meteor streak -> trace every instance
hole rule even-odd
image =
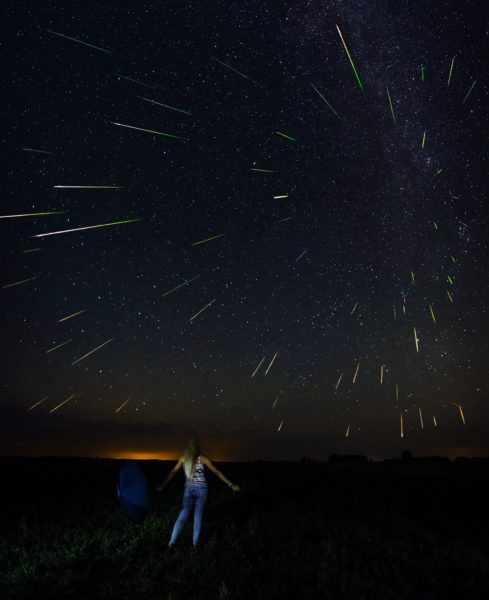
[[[105,342],[95,348],[81,357],[75,360],[72,364],[73,365],[74,365],[82,360],[100,349],[112,341],[113,341],[114,337]]]
[[[67,344],[73,340],[71,339],[68,340],[46,351],[45,353],[49,353]]]
[[[272,197],[275,199],[283,199],[288,197],[288,194],[284,194],[286,195],[278,195]]]
[[[284,419],[283,418],[277,430],[279,432],[280,432],[283,424],[284,423]]]
[[[197,242],[190,245],[193,246],[194,246],[205,243],[212,240],[219,238],[224,236],[226,234],[218,234],[220,235],[213,236]]]
[[[436,418],[437,417],[433,416],[433,422],[435,427],[437,427],[437,423]]]
[[[166,292],[161,296],[162,298],[166,296],[183,287],[196,279],[200,277],[200,275],[199,275],[195,277],[188,280],[187,280],[181,284]]]
[[[191,113],[187,111],[158,102],[144,97],[138,97],[140,96],[137,97],[155,105],[161,106],[177,112],[185,114],[191,116]]]
[[[386,85],[386,90],[390,108],[391,115],[393,120],[394,124],[396,124],[395,116],[391,99],[389,91],[387,86]]]
[[[43,248],[32,248],[34,249],[24,250],[23,253],[28,253],[38,251],[42,249]]]
[[[277,356],[278,352],[276,352],[271,361],[266,371],[265,372],[265,376],[267,375]]]
[[[49,411],[49,413],[51,413],[55,411],[65,404],[70,400],[76,396],[76,393],[72,394],[72,395],[62,402]]]
[[[449,88],[451,81],[452,74],[455,57],[455,55],[452,60],[449,75],[447,85],[447,89]]]
[[[259,83],[250,77],[241,72],[224,62],[212,56],[213,60],[214,60],[223,66],[244,78],[252,82],[260,87],[264,87]]]
[[[298,262],[308,251],[308,249],[304,250],[298,257],[299,258],[296,258],[295,262]]]
[[[403,416],[401,412],[400,419],[400,437],[403,438],[404,436],[403,420]]]
[[[462,104],[464,104],[469,96],[476,83],[477,80],[474,80],[473,84],[472,84],[467,93],[462,102]]]
[[[47,396],[33,405],[27,409],[29,411],[36,407],[49,398],[49,395]]]
[[[420,407],[418,408],[419,412],[420,424],[422,430],[424,429],[424,425],[423,420],[421,408]]]
[[[107,185],[107,186],[103,185],[97,186],[99,185],[55,185],[54,188],[63,189],[123,189],[122,186],[111,186]]]
[[[436,320],[434,312],[432,307],[430,303],[429,305],[429,309],[434,323],[436,324]]]
[[[453,302],[453,298],[452,295],[451,295],[449,290],[447,290],[447,294],[450,301]]]
[[[155,89],[158,87],[155,85],[150,85],[140,81],[121,74],[117,74],[117,77],[121,78],[126,80],[143,86],[151,89]]]
[[[345,435],[345,438],[348,438],[349,436],[350,428],[350,424],[348,424]]]
[[[265,355],[260,362],[251,376],[253,378],[257,372],[264,361],[266,357]]]
[[[320,91],[312,84],[311,85],[316,92],[320,97],[327,105],[335,115],[338,119],[342,120],[342,118],[340,116],[326,99]]]
[[[341,373],[339,378],[335,387],[335,391],[337,391],[338,388],[340,383],[343,376],[343,373]]]
[[[421,80],[424,81],[425,79],[424,69],[424,65],[421,65]]]
[[[147,129],[134,126],[132,126],[115,122],[110,122],[113,124],[119,126],[136,130],[151,133],[153,134],[171,138],[180,139],[181,139],[181,136],[177,136],[172,134]]]
[[[23,280],[10,284],[2,286],[2,289],[4,289],[16,286],[24,283],[27,282],[38,279],[39,277],[40,276],[35,276],[37,277],[34,277]]]
[[[354,375],[352,383],[354,384],[356,380],[358,373],[360,365],[360,362],[358,362]]]
[[[250,168],[251,171],[260,172],[269,173],[273,173],[277,172],[275,170],[271,170],[259,168]]]
[[[190,318],[189,322],[191,322],[200,314],[214,303],[216,299],[214,299],[206,305],[199,311],[193,316]]]
[[[425,145],[426,135],[426,131],[423,132],[422,143],[421,148],[424,149]]]
[[[87,43],[75,38],[59,33],[56,32],[49,29],[44,30],[48,32],[63,38],[68,39],[75,42],[89,47],[108,54],[113,54],[112,52],[97,46]]]
[[[115,413],[118,413],[120,411],[128,404],[129,400],[129,399],[127,400],[116,409]]]
[[[27,151],[39,153],[46,154],[51,154],[54,152],[41,150],[30,148],[22,148],[23,151]]]
[[[416,349],[416,351],[419,352],[419,338],[417,336],[416,328],[414,327],[413,326],[414,338]]]
[[[384,368],[385,365],[383,364],[381,365],[380,378],[380,382],[381,386],[383,384]]]
[[[466,425],[466,424],[462,407],[460,404],[458,406],[461,418],[464,425]]]
[[[64,214],[69,211],[52,211],[48,212],[26,213],[21,214],[5,215],[0,215],[0,219],[14,218],[27,217],[42,216],[54,214]]]
[[[342,34],[337,24],[336,26],[347,55],[359,86],[362,92],[364,92],[362,84],[357,71],[352,60],[350,53],[343,38]]]
[[[42,234],[38,234],[30,237],[39,238],[54,235],[72,232],[85,230],[106,227],[122,224],[130,223],[140,221],[142,220],[138,218],[138,219],[125,220],[103,224],[101,224],[70,229],[52,232]]]
[[[286,139],[293,141],[297,141],[296,139],[291,136],[287,135],[287,134],[276,131],[276,135],[277,134],[285,138]]]
[[[88,309],[84,309],[69,315],[58,320],[58,323],[65,321],[74,317],[85,312]]]
[[[272,409],[274,409],[277,402],[279,398],[279,393],[276,397],[274,402],[272,406]]]
[[[358,303],[358,301],[357,301],[354,306],[351,312],[351,315],[353,315],[357,307]]]

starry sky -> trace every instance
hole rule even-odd
[[[8,38],[2,43],[11,60],[9,93],[2,139],[6,153],[0,203],[1,455],[176,457],[189,434],[199,434],[205,451],[217,460],[326,458],[331,452],[391,456],[408,447],[414,454],[473,455],[488,454],[488,303],[489,299],[487,173],[489,7],[479,0],[420,3],[413,0],[186,2],[7,2]],[[62,231],[111,223],[117,225],[53,234]]]

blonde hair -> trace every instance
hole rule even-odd
[[[190,438],[187,443],[186,448],[184,452],[183,468],[187,478],[191,478],[194,474],[196,459],[200,454],[200,448],[198,440],[195,438]]]

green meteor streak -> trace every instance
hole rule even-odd
[[[476,83],[477,80],[474,80],[474,81],[467,93],[462,102],[462,104],[464,104],[469,96]]]
[[[235,73],[259,86],[259,87],[263,87],[262,85],[250,77],[234,68],[226,63],[214,57],[212,57],[212,59]]]
[[[191,115],[191,113],[187,111],[158,102],[157,102],[153,100],[138,96],[138,98],[142,99],[150,103],[167,108],[174,111],[182,113],[187,115]]]
[[[336,27],[340,36],[342,42],[348,57],[353,70],[359,86],[362,92],[364,92],[362,84],[357,71],[352,60],[351,56],[349,52],[338,25],[336,25]]]
[[[455,55],[452,60],[449,75],[447,85],[447,90],[449,86],[450,86],[452,74],[455,57]]]
[[[179,139],[181,139],[181,137],[166,133],[137,127],[118,123],[116,122],[110,122],[115,125],[132,129],[136,130],[150,133],[161,136]]]
[[[101,224],[70,229],[52,232],[30,236],[37,238],[66,233],[70,232],[79,231],[97,228],[107,227],[122,224],[130,223],[134,222],[141,221],[141,219],[135,219],[125,220],[103,224]]]
[[[423,132],[422,144],[421,148],[424,149],[425,145],[426,133],[426,131]]]
[[[280,132],[278,131],[276,131],[277,134],[289,140],[293,141],[297,141],[296,139],[291,136],[288,135]]]
[[[424,69],[424,65],[421,65],[421,80],[423,81],[425,80]]]
[[[443,170],[443,168],[439,168],[441,169],[438,169],[436,173],[437,175],[441,174],[441,173]]]
[[[331,105],[317,88],[312,84],[311,85],[316,92],[320,97],[327,105],[331,110],[337,117],[337,118],[341,120],[341,118],[340,116]]]
[[[193,246],[194,246],[205,243],[212,240],[219,238],[224,236],[226,234],[218,234],[220,235],[213,236],[197,242],[190,245]]]
[[[89,47],[103,52],[105,53],[112,54],[112,52],[107,50],[88,43],[84,42],[80,40],[63,34],[52,31],[53,30],[46,29],[45,31],[66,39],[68,39],[75,42]]]
[[[389,103],[390,109],[394,124],[396,124],[395,116],[391,99],[389,91],[387,85],[386,87],[387,95]]]

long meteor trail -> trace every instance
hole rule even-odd
[[[76,396],[76,393],[72,394],[72,395],[62,402],[49,411],[49,413],[53,413],[54,412],[58,409]]]
[[[103,48],[84,42],[76,38],[71,37],[51,30],[50,29],[46,29],[45,31],[63,38],[68,39],[75,42],[80,44],[97,50],[108,54],[113,54],[112,52]]]
[[[33,409],[49,398],[49,395],[45,397],[44,398],[37,402],[27,409],[29,411]]]
[[[38,234],[30,237],[37,238],[45,237],[55,235],[72,232],[106,227],[113,226],[121,224],[131,223],[141,221],[141,219],[135,219],[125,220],[103,224],[101,224],[70,229],[52,232],[42,234]]]
[[[259,83],[255,80],[243,73],[234,68],[228,64],[214,57],[212,57],[212,59],[233,72],[248,80],[252,82],[260,87],[264,87]]]
[[[0,215],[0,219],[15,218],[27,217],[42,216],[50,215],[55,214],[63,214],[67,212],[68,211],[51,211],[47,212],[27,213],[20,214],[6,215]]]
[[[360,78],[352,60],[351,56],[338,25],[336,25],[339,34],[344,47],[351,65],[355,75],[358,84],[362,92],[364,92],[362,83],[361,82]]]
[[[31,148],[22,148],[23,151],[36,152],[36,153],[47,154],[51,154],[54,152],[48,151],[47,151]]]
[[[190,112],[168,105],[143,97],[138,96],[138,98],[139,98],[149,103],[163,107],[177,112],[185,114],[190,116],[191,114]]]
[[[214,299],[206,305],[188,320],[191,322],[199,315],[205,310],[209,307],[214,303],[216,299]]]
[[[161,296],[162,298],[170,294],[187,285],[191,282],[200,277],[200,275],[197,276],[188,280],[166,292]]]
[[[46,351],[46,353],[49,353],[71,342],[73,340],[71,339],[68,340]]]
[[[267,375],[275,360],[278,354],[278,352],[276,352],[271,361],[266,371],[265,372],[265,376]]]
[[[386,90],[390,108],[391,115],[393,120],[394,124],[396,124],[395,116],[391,98],[388,87],[386,85]]]
[[[115,413],[117,413],[119,412],[128,404],[129,400],[129,399],[127,400],[116,409]]]
[[[330,109],[335,115],[338,119],[342,120],[342,118],[340,116],[328,101],[320,91],[312,84],[311,85],[312,87],[320,97],[327,105]]]
[[[59,189],[122,189],[122,186],[99,185],[55,185],[52,187]]]
[[[158,86],[148,84],[121,74],[118,74],[117,77],[121,78],[126,80],[151,89],[156,89],[157,87]]]
[[[455,56],[454,56],[451,62],[451,66],[450,68],[448,80],[447,85],[447,89],[449,88],[451,81],[453,69],[454,64]]]
[[[110,122],[113,124],[118,126],[149,133],[160,136],[178,139],[181,139],[181,136],[177,136],[173,134],[166,133],[147,129],[120,123],[114,122]]]
[[[73,365],[74,365],[82,360],[100,349],[112,341],[113,341],[114,338],[110,338],[110,339],[101,344],[81,357],[75,360],[72,364]]]
[[[253,378],[259,369],[260,367],[263,363],[266,357],[265,355],[260,362],[251,376],[251,378]]]
[[[10,284],[2,286],[2,289],[4,289],[16,286],[24,283],[27,282],[38,279],[39,277],[40,276],[37,276],[23,280]]]
[[[276,130],[276,134],[277,134],[291,141],[298,141],[295,138],[287,134],[277,131]]]
[[[477,81],[478,80],[474,80],[473,84],[472,84],[464,98],[462,102],[462,104],[464,104],[468,98]]]
[[[224,236],[226,234],[218,234],[220,235],[213,236],[197,242],[194,243],[190,245],[193,246],[194,246],[202,244],[210,241]]]
[[[83,313],[88,309],[84,309],[79,311],[62,318],[59,321],[58,319],[58,323],[60,323],[70,319]]]

